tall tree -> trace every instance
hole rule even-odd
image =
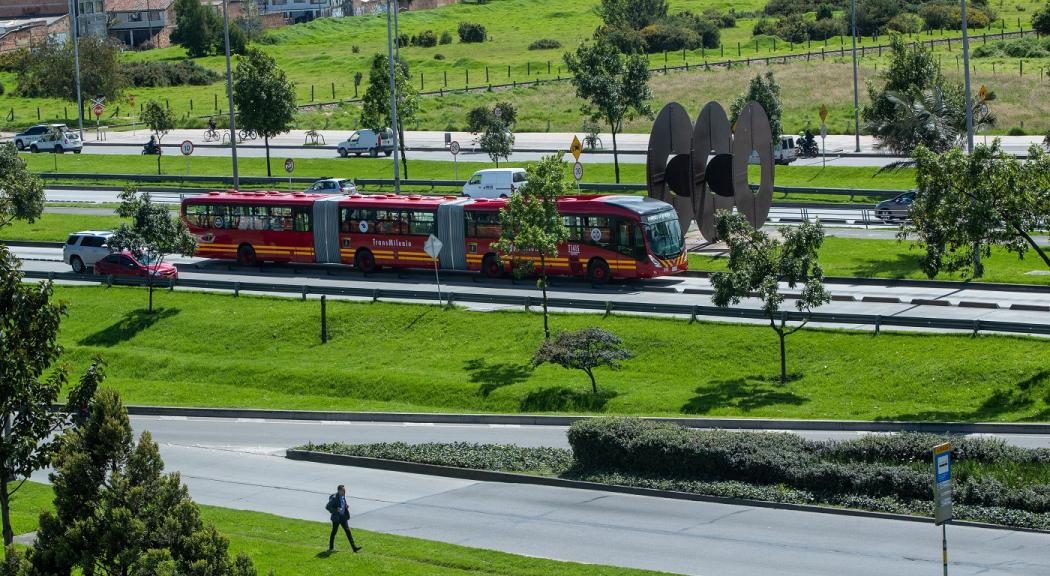
[[[45,204],[45,195],[41,178],[27,170],[25,161],[18,154],[13,141],[0,145],[0,230],[16,219],[25,220],[31,223],[41,215]]]
[[[30,51],[21,52],[21,57],[11,58],[18,77],[18,86],[15,92],[18,96],[60,98],[76,102],[76,86],[74,78],[74,59],[72,42],[60,43],[50,40]],[[127,83],[123,70],[120,43],[113,38],[80,37],[79,53],[81,76],[81,90],[86,102],[91,98],[102,96],[113,102],[119,97]]]
[[[249,49],[239,61],[233,75],[233,96],[238,115],[236,120],[244,129],[254,131],[263,137],[266,150],[267,175],[272,176],[270,160],[269,138],[285,133],[291,128],[297,110],[294,87],[272,57],[257,49]]]
[[[175,128],[175,116],[169,109],[154,100],[150,100],[144,107],[141,119],[154,134],[159,148],[163,137],[169,132]],[[158,175],[161,175],[161,156],[163,156],[158,149],[157,160],[157,167]]]
[[[115,391],[103,389],[91,403],[90,415],[84,424],[66,433],[54,461],[54,472],[50,475],[54,488],[55,510],[41,515],[37,542],[29,554],[30,575],[36,576],[78,573],[119,575],[206,574],[212,576],[255,576],[255,567],[246,555],[230,560],[227,539],[201,520],[196,504],[191,500],[177,473],[163,474],[163,463],[156,444],[147,431],[135,443],[126,411]]]
[[[398,123],[394,127],[391,117],[390,98],[389,63],[388,57],[377,53],[373,58],[369,73],[369,83],[363,98],[362,125],[380,134],[387,127],[398,130],[400,153],[404,176],[408,178],[408,165],[405,150],[404,125],[416,118],[419,110],[419,93],[409,79],[409,70],[406,62],[401,61],[395,67],[395,82]]]
[[[615,28],[627,28],[639,30],[668,16],[668,0],[601,0],[601,3],[594,8],[606,25]]]
[[[735,125],[739,115],[749,101],[756,101],[761,105],[769,118],[773,142],[778,143],[783,131],[781,118],[783,109],[780,96],[781,89],[772,72],[768,71],[764,75],[758,74],[750,81],[747,93],[737,97],[730,105],[730,122]]]
[[[188,230],[184,221],[176,216],[172,216],[167,206],[153,203],[150,194],[146,192],[140,193],[134,188],[128,187],[120,194],[121,202],[116,213],[123,218],[129,219],[130,223],[121,224],[109,241],[111,247],[117,250],[126,250],[131,252],[152,270],[158,269],[168,254],[178,254],[191,257],[196,246],[196,239]],[[149,311],[153,312],[153,293],[156,276],[152,273],[147,275],[147,285],[149,292]]]
[[[808,317],[795,327],[789,327],[781,309],[784,299],[780,286],[782,281],[791,289],[802,286],[801,293],[796,301],[797,310],[807,313],[832,299],[823,284],[823,272],[817,260],[817,253],[823,242],[824,234],[821,224],[805,223],[796,228],[781,228],[783,241],[778,241],[762,231],[754,229],[743,215],[722,210],[715,218],[719,237],[725,241],[729,249],[728,271],[713,274],[711,280],[715,293],[711,299],[717,307],[729,307],[756,293],[763,303],[762,309],[771,327],[778,335],[780,346],[780,378],[782,385],[787,381],[786,358],[786,338],[806,325],[809,321]]]
[[[970,156],[957,149],[938,154],[921,147],[916,152],[916,178],[918,192],[911,208],[910,221],[902,230],[899,238],[916,237],[926,252],[922,260],[923,271],[931,278],[943,271],[957,271],[977,277],[983,276],[983,260],[991,256],[991,246],[1000,246],[1023,257],[1028,250],[1034,250],[1049,269],[1050,257],[1031,236],[1032,231],[1043,229],[1050,220],[1050,155],[1035,144],[1030,147],[1026,163],[1003,151],[997,139],[991,146],[978,145]]]
[[[214,48],[216,35],[221,35],[223,31],[221,25],[219,30],[215,30],[215,19],[210,17],[211,8],[203,5],[199,0],[176,0],[174,6],[176,18],[175,28],[171,33],[171,41],[185,48],[189,57],[194,58],[206,56],[212,53]]]
[[[512,152],[515,138],[508,124],[504,121],[502,112],[498,114],[490,114],[487,123],[482,130],[482,134],[478,140],[478,144],[482,151],[486,152],[495,163],[498,169],[500,157],[507,161]]]
[[[539,258],[539,284],[542,294],[545,340],[550,338],[549,320],[547,300],[547,258],[557,255],[559,244],[568,239],[568,231],[558,210],[557,199],[572,192],[573,188],[569,180],[567,164],[561,160],[562,154],[554,154],[543,158],[539,163],[529,165],[527,169],[527,182],[507,200],[506,206],[500,210],[501,236],[494,246],[500,255],[512,261],[515,274],[520,276],[534,272],[535,258]]]
[[[604,35],[597,35],[592,43],[584,43],[573,53],[566,53],[564,57],[567,67],[573,75],[572,82],[576,89],[576,96],[588,102],[581,108],[591,119],[604,121],[609,125],[612,135],[616,183],[620,183],[620,169],[618,159],[617,134],[622,131],[624,121],[639,116],[651,117],[650,101],[653,95],[649,86],[650,73],[648,59],[642,54],[625,55]]]

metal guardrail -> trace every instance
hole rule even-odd
[[[195,176],[132,174],[60,173],[40,173],[40,177],[45,180],[84,180],[159,183],[219,183],[232,186],[234,178],[223,176]],[[855,196],[892,198],[909,190],[846,189],[834,188],[808,187],[774,186],[774,192],[784,194],[810,194],[836,196]],[[647,189],[645,184],[635,183],[580,183],[579,188],[584,191],[609,193],[626,192],[641,192]],[[289,182],[302,184],[311,183],[320,178],[314,177],[259,177],[243,176],[238,179],[243,184],[271,184],[278,187]],[[401,179],[401,186],[415,186],[431,188],[461,188],[466,184],[466,180],[412,179]],[[375,179],[359,178],[354,180],[356,184],[363,186],[393,186],[393,179]],[[757,184],[751,187],[757,190]]]
[[[1050,335],[1050,325],[981,320],[912,317],[816,312],[808,313],[786,310],[780,314],[788,321],[808,321],[816,323],[867,326],[874,326],[877,334],[884,327],[904,327],[960,331],[975,334],[986,332],[1037,335]],[[242,292],[296,294],[305,299],[309,295],[317,295],[399,300],[439,301],[437,291],[327,286],[318,286],[215,280],[183,279],[157,282],[153,286],[166,289],[178,287],[232,292],[236,295]],[[548,307],[609,313],[624,312],[687,316],[694,319],[701,316],[755,320],[768,320],[761,309],[731,308],[682,304],[607,301],[578,298],[548,298]],[[522,306],[527,309],[541,304],[540,297],[499,294],[458,293],[446,290],[443,294],[448,303],[461,302]],[[95,282],[107,285],[146,286],[146,279],[86,275],[69,272],[24,271],[24,278],[84,282]]]

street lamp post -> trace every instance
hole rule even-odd
[[[854,124],[855,132],[855,152],[861,152],[860,141],[859,114],[859,98],[857,48],[856,6],[856,0],[852,0],[851,19],[852,53],[853,78],[854,90],[854,110],[855,120]]]
[[[223,0],[224,33],[227,87],[229,112],[229,124],[231,149],[233,188],[239,191],[238,157],[237,159],[237,137],[235,125],[235,119],[231,64],[229,28],[228,0]]]
[[[71,30],[74,58],[75,84],[78,108],[78,129],[81,142],[84,142],[83,119],[83,107],[81,85],[79,59],[79,7],[76,0],[69,0],[69,10],[71,21]]]
[[[397,102],[395,72],[393,28],[391,11],[397,4],[396,0],[387,0],[388,49],[391,116],[391,129],[393,141],[393,168],[395,193],[400,195],[400,180],[399,157],[397,122]]]
[[[961,22],[963,50],[966,117],[967,149],[967,153],[972,153],[974,145],[973,107],[969,58],[969,44],[967,20],[967,11],[966,0],[961,0]]]

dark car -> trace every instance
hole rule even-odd
[[[142,263],[127,251],[118,253],[113,253],[95,262],[93,269],[95,274],[102,275],[145,277],[151,274],[157,278],[167,279],[169,278],[178,279],[178,270],[174,265],[165,263],[146,265]]]
[[[911,207],[914,202],[917,193],[913,190],[899,195],[894,198],[879,202],[875,207],[875,216],[880,219],[886,222],[892,222],[896,220],[904,220],[909,218]]]

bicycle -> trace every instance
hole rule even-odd
[[[204,142],[214,142],[219,141],[221,137],[218,131],[214,129],[209,129],[204,132],[204,136],[203,138]]]
[[[252,130],[242,130],[238,132],[238,137],[240,141],[253,140],[257,138],[256,132]]]

